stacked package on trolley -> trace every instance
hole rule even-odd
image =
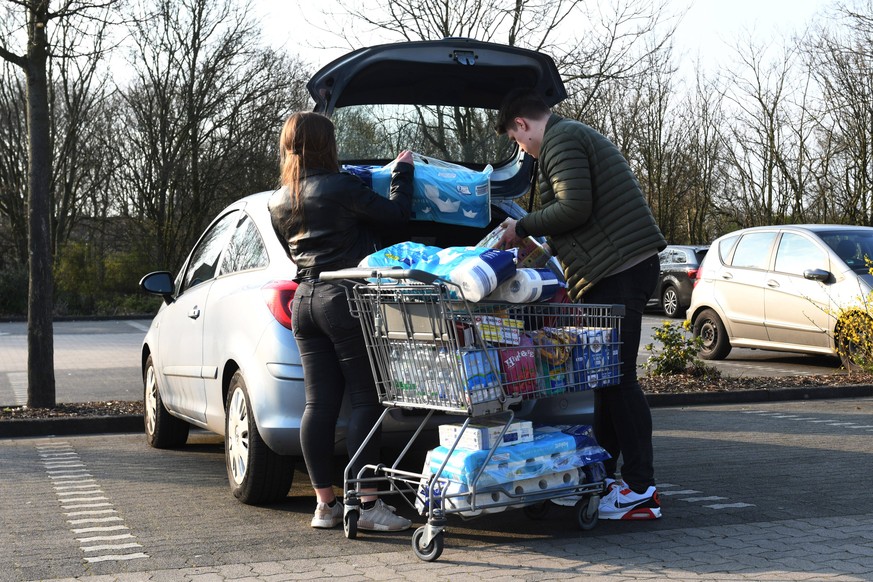
[[[538,396],[549,396],[570,391],[579,391],[611,385],[618,382],[620,365],[619,338],[616,329],[611,327],[544,326],[539,329],[526,329],[524,320],[496,313],[474,317],[476,327],[483,340],[496,349],[504,391],[508,394],[531,398]]]
[[[604,477],[603,461],[609,458],[609,454],[597,444],[588,425],[548,427],[540,425],[533,429],[530,440],[517,436],[524,433],[524,424],[512,423],[505,430],[512,440],[497,447],[489,460],[490,447],[461,447],[461,439],[449,456],[453,440],[441,439],[441,445],[428,453],[422,473],[426,478],[422,479],[416,503],[417,509],[423,514],[427,512],[430,501],[440,503],[445,511],[468,517],[502,511],[509,507],[518,507],[546,498],[572,495],[576,487],[601,481]],[[468,426],[467,431],[481,432],[477,426]],[[503,428],[499,425],[496,435]]]

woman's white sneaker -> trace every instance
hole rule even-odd
[[[392,507],[384,503],[381,499],[377,499],[374,506],[369,509],[361,509],[357,525],[359,529],[373,531],[402,531],[408,529],[411,525],[411,521],[401,516],[395,514]]]

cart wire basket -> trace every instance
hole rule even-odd
[[[321,274],[323,280],[354,280],[348,296],[350,308],[361,324],[378,396],[386,410],[367,438],[368,442],[391,408],[421,409],[428,413],[400,456],[406,455],[435,411],[465,417],[440,466],[418,474],[398,469],[400,458],[391,466],[367,466],[378,473],[379,477],[347,476],[344,523],[347,537],[356,537],[357,490],[387,481],[389,487],[377,494],[399,494],[428,518],[427,526],[417,529],[413,537],[413,550],[422,560],[434,560],[441,554],[446,513],[474,516],[495,508],[525,507],[528,513],[548,499],[579,496],[579,526],[588,530],[596,520],[603,476],[579,468],[563,484],[534,492],[518,492],[504,484],[483,487],[493,455],[515,419],[512,406],[524,400],[545,398],[618,384],[620,376],[620,328],[625,306],[600,304],[468,302],[459,287],[422,271],[396,270],[349,269]],[[462,485],[446,476],[448,463],[472,421],[486,418],[502,427],[499,436],[484,454],[478,469]]]

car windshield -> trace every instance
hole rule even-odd
[[[514,152],[513,144],[504,135],[498,136],[493,128],[496,115],[494,110],[450,106],[397,105],[358,105],[341,108],[333,116],[337,129],[337,138],[340,160],[347,163],[383,163],[394,158],[404,148],[424,155],[477,168],[507,160]]]
[[[861,229],[857,230],[841,230],[821,232],[817,233],[822,240],[855,272],[865,274],[873,267],[873,250],[873,229]]]

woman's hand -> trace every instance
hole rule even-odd
[[[411,164],[413,164],[413,159],[411,150],[403,150],[396,159],[397,162],[401,162]]]

